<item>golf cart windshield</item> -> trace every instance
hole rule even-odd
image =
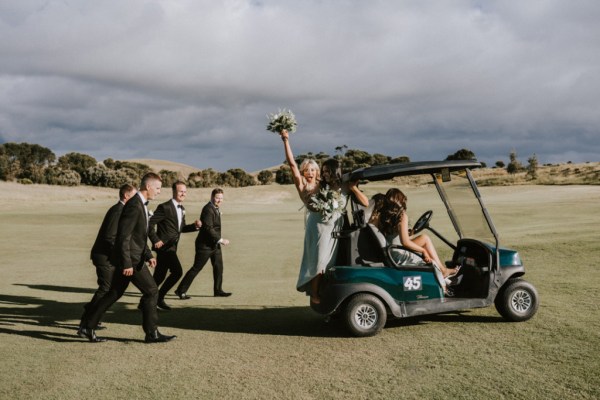
[[[440,174],[434,174],[436,185],[445,204],[456,231],[460,238],[471,238],[497,245],[497,239],[493,225],[489,216],[482,202],[477,188],[473,180],[469,170],[463,170],[451,175],[451,181],[443,182]]]

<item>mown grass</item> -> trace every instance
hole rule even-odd
[[[74,335],[83,304],[88,301],[95,287],[95,277],[88,253],[105,210],[114,202],[115,192],[107,189],[24,186],[0,182],[1,222],[0,337],[0,397],[20,399],[210,398],[230,399],[282,398],[305,399],[391,398],[592,399],[600,397],[600,320],[598,286],[600,188],[596,186],[531,186],[482,188],[482,192],[506,246],[518,249],[527,267],[527,279],[537,287],[542,302],[536,317],[525,323],[504,323],[493,307],[389,322],[380,336],[361,339],[348,337],[342,326],[326,322],[307,307],[307,298],[295,291],[303,232],[300,205],[293,187],[272,186],[225,190],[224,235],[233,242],[225,251],[225,289],[235,293],[227,299],[210,298],[212,281],[210,266],[200,274],[191,289],[192,300],[166,299],[175,309],[159,313],[162,332],[179,335],[176,341],[162,345],[144,345],[137,303],[140,295],[133,286],[105,317],[107,343],[89,344]],[[414,220],[426,209],[434,209],[433,225],[444,233],[449,231],[437,202],[432,201],[426,188],[409,187],[409,214]],[[190,221],[208,199],[209,189],[192,189],[186,207]],[[183,236],[179,254],[186,269],[192,264],[194,235]],[[363,187],[368,195],[386,189],[387,182]],[[158,200],[165,201],[170,196],[166,190]]]

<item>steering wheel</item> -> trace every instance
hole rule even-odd
[[[430,219],[431,219],[432,215],[432,210],[428,210],[417,220],[412,229],[412,233],[413,235],[418,233],[424,229],[428,227]]]

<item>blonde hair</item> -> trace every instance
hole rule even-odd
[[[304,173],[308,168],[312,166],[316,171],[315,182],[315,186],[320,180],[320,168],[318,164],[314,159],[309,158],[305,159],[304,159],[300,165],[299,170],[304,180]]]

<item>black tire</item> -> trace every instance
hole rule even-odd
[[[358,294],[351,298],[344,310],[344,317],[347,327],[354,336],[361,337],[373,336],[379,333],[385,325],[387,317],[386,309],[382,302],[375,296],[368,294]]]
[[[537,291],[533,285],[521,279],[510,279],[498,293],[495,300],[495,306],[500,315],[506,319],[514,322],[525,321],[533,317],[537,311],[539,304]]]

